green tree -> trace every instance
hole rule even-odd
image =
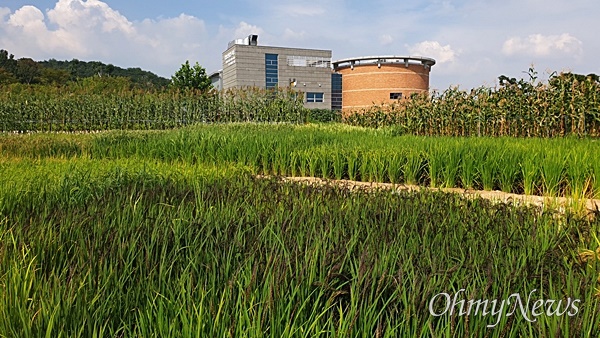
[[[19,82],[17,78],[13,74],[2,67],[0,67],[0,85],[5,84],[10,84]]]
[[[17,60],[16,75],[20,82],[26,84],[31,84],[39,82],[39,77],[41,73],[41,67],[33,60],[29,58],[22,58]]]
[[[212,87],[211,81],[207,75],[205,69],[196,62],[194,66],[190,66],[189,61],[186,61],[176,73],[172,77],[171,85],[176,88],[181,89],[197,89],[202,91],[206,91]]]
[[[4,68],[4,70],[8,72],[13,74],[16,72],[17,64],[17,60],[14,59],[14,55],[13,54],[9,54],[8,51],[4,50],[5,49],[0,49],[0,67]]]
[[[65,85],[70,79],[71,75],[68,71],[60,69],[55,69],[42,67],[41,72],[41,83],[46,84]]]

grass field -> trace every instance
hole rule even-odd
[[[464,199],[457,195],[429,192],[350,191],[338,186],[317,187],[258,178],[254,174],[319,176],[402,182],[412,180],[425,185],[489,187],[508,186],[517,191],[529,188],[542,193],[571,194],[576,182],[586,182],[579,194],[587,196],[597,193],[595,182],[598,158],[591,149],[594,139],[462,139],[395,136],[388,130],[368,130],[343,126],[237,125],[204,126],[161,132],[109,132],[97,134],[0,135],[0,295],[0,337],[334,337],[590,337],[600,335],[597,279],[600,272],[597,257],[599,221],[535,209]],[[435,317],[429,312],[443,313],[444,303],[430,301],[439,293],[461,294],[464,299],[513,300],[500,314],[463,316],[458,310]],[[528,303],[525,316],[516,306],[514,294],[534,299],[563,301],[551,313],[536,316]],[[563,311],[568,298],[581,300],[574,316]],[[568,160],[581,155],[579,177]],[[560,168],[560,175],[550,178],[552,164]],[[496,168],[506,168],[511,157],[514,168],[503,173]],[[528,177],[526,168],[543,168]]]
[[[394,134],[394,129],[365,129],[338,124],[320,125],[258,124],[220,124],[194,127],[170,131],[118,131],[76,136],[61,134],[21,135],[5,135],[0,137],[0,152],[6,156],[63,157],[82,157],[96,159],[138,158],[148,160],[218,165],[236,163],[257,174],[299,176],[415,184],[436,187],[454,187],[553,196],[563,196],[579,198],[600,198],[600,154],[598,140],[594,138],[532,138],[424,137]]]

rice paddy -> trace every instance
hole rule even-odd
[[[115,131],[92,134],[0,134],[0,337],[524,337],[588,337],[600,335],[599,302],[598,221],[572,213],[500,204],[433,191],[401,192],[372,189],[353,191],[338,185],[309,186],[280,180],[277,176],[302,176],[494,190],[585,198],[600,197],[600,160],[595,138],[538,139],[421,137],[396,134],[395,128],[369,129],[338,125],[242,124],[197,125],[168,131]],[[468,312],[458,305],[448,312],[440,294],[459,295],[466,305],[468,300],[511,301],[497,315]],[[543,315],[531,308],[538,299],[544,303]],[[514,294],[523,299],[523,313]]]
[[[523,139],[506,137],[490,138],[479,137],[463,138],[396,135],[393,128],[374,130],[341,125],[239,124],[203,125],[166,132],[148,131],[114,131],[93,135],[5,135],[0,138],[0,153],[11,156],[58,157],[80,156],[95,159],[115,159],[137,157],[147,160],[180,161],[188,163],[221,165],[235,163],[245,167],[255,174],[282,176],[310,176],[324,178],[414,184],[425,186],[487,190],[499,190],[510,193],[555,197],[600,198],[600,146],[596,138],[557,138],[549,139],[533,138]]]

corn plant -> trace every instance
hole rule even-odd
[[[466,92],[453,86],[444,91],[412,96],[409,100],[391,104],[378,104],[356,111],[344,111],[343,118],[346,123],[374,128],[394,126],[404,134],[424,135],[461,136],[561,137],[569,135],[581,136],[585,135],[598,136],[600,131],[600,81],[597,75],[592,74],[585,76],[568,73],[552,74],[547,83],[537,82],[537,72],[532,68],[528,71],[529,79],[517,79],[504,76],[499,77],[500,86],[496,88],[477,87]]]

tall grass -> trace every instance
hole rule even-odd
[[[148,131],[126,132],[117,131],[88,135],[0,135],[0,154],[39,157],[87,157],[95,159],[135,158],[204,164],[235,163],[246,166],[255,174],[311,176],[315,177],[427,185],[435,187],[459,187],[491,190],[500,189],[506,192],[587,198],[600,196],[598,185],[600,153],[589,151],[597,146],[595,139],[561,138],[549,139],[419,137],[395,134],[391,129],[372,130],[340,125],[284,125],[230,124],[197,126],[171,131]]]
[[[0,336],[17,337],[61,336],[80,337],[127,336],[245,337],[348,336],[402,337],[429,336],[517,337],[524,336],[595,336],[599,334],[598,304],[594,294],[599,270],[591,264],[581,267],[574,258],[580,247],[593,248],[598,223],[572,217],[559,219],[535,209],[513,208],[480,200],[466,200],[455,195],[425,192],[350,191],[336,186],[313,187],[251,177],[245,167],[202,165],[185,161],[145,159],[133,155],[116,159],[80,157],[65,159],[50,157],[41,159],[6,156],[2,159],[3,174],[0,178],[0,303]],[[537,288],[542,299],[580,298],[582,310],[575,316],[542,316],[530,324],[516,315],[502,317],[498,327],[490,329],[491,317],[430,316],[427,303],[437,292],[455,292],[462,287],[475,299],[507,299],[511,293],[527,294]]]

